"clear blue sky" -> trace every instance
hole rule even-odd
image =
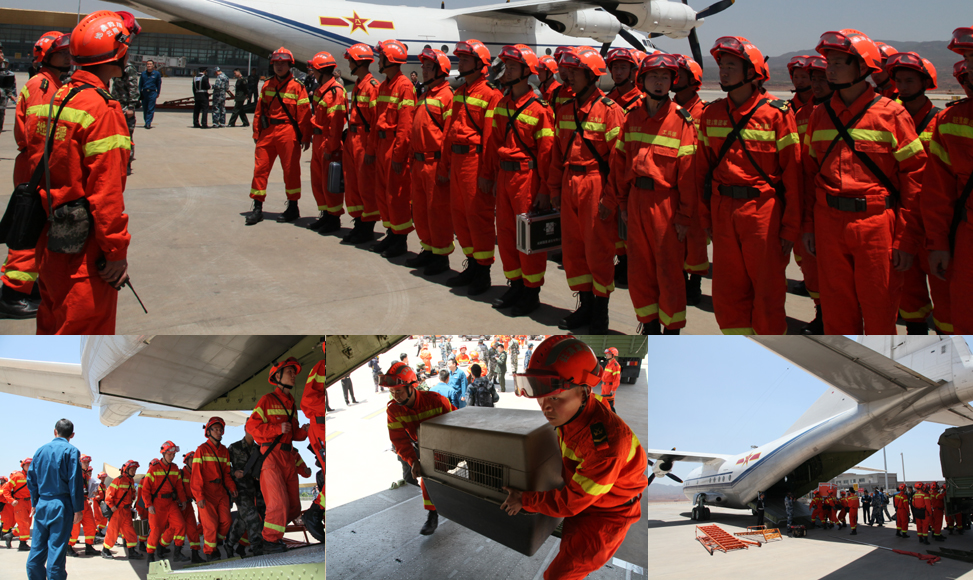
[[[885,40],[913,40],[918,41],[947,40],[955,27],[971,24],[970,0],[927,0],[919,4],[904,0],[816,0],[812,2],[792,0],[739,0],[728,9],[708,19],[698,30],[701,45],[706,52],[718,36],[735,35],[747,37],[769,57],[788,52],[813,47],[822,32],[844,28],[857,28],[876,39]],[[5,7],[75,12],[78,5],[72,0],[4,0]],[[660,38],[657,45],[665,51],[689,53],[688,41]],[[376,4],[438,7],[441,0],[375,0]],[[95,0],[81,0],[81,11],[88,12],[101,9],[118,10],[124,6]],[[446,0],[447,8],[458,8],[496,3],[491,1],[471,0]],[[699,12],[716,0],[690,0],[690,5]],[[329,2],[320,0],[305,0],[317,10],[324,10]]]
[[[101,471],[103,462],[119,467],[130,458],[141,463],[140,473],[144,472],[150,460],[160,456],[159,449],[166,440],[171,440],[181,447],[176,460],[182,466],[182,454],[195,449],[206,440],[200,423],[133,416],[117,427],[107,427],[100,422],[98,408],[89,409],[13,395],[0,392],[0,409],[5,409],[0,424],[3,442],[0,446],[0,472],[5,476],[18,469],[20,460],[33,455],[37,448],[53,439],[54,426],[59,419],[68,418],[74,423],[76,435],[71,442],[84,454],[91,455],[95,474]],[[0,357],[72,363],[81,363],[80,337],[0,336]],[[245,430],[241,427],[228,427],[222,443],[227,445],[242,438]],[[310,452],[303,448],[299,448],[303,458],[314,469]],[[304,415],[300,414],[301,423],[306,422]]]
[[[827,385],[751,340],[740,337],[687,337],[650,338],[648,360],[649,376],[649,434],[645,447],[706,453],[735,454],[779,438],[825,391]],[[911,480],[941,478],[938,437],[948,426],[922,422],[887,447],[888,469],[902,475],[900,452],[905,454],[906,477]],[[859,465],[883,469],[882,455],[880,451]],[[697,464],[679,463],[674,471],[677,476],[684,476]]]

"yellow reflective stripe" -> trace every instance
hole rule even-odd
[[[443,102],[437,99],[428,98],[424,98],[419,101],[419,104],[426,105],[431,105],[441,107]]]
[[[658,303],[657,303],[635,309],[636,315],[641,317],[653,315],[658,313]]]
[[[468,105],[479,106],[477,107],[485,108],[489,106],[489,102],[485,100],[476,97],[460,95],[454,95],[453,102],[464,102]]]
[[[494,109],[490,109],[485,112],[484,118],[487,119],[492,119],[494,115],[495,111]]]
[[[85,144],[85,156],[87,157],[108,152],[117,149],[122,149],[131,150],[131,140],[130,136],[124,135],[112,135],[101,139],[89,142]]]
[[[695,144],[689,144],[691,145],[680,146],[678,150],[677,157],[683,157],[681,156],[691,155],[695,154],[697,147]]]
[[[491,251],[487,251],[475,252],[473,254],[473,258],[479,260],[494,259],[494,250],[489,250]]]
[[[309,103],[309,99],[308,98],[304,98],[297,101],[297,105],[307,104]]]
[[[933,131],[932,131],[928,129],[919,134],[919,138],[922,142],[926,143],[931,141]]]
[[[705,133],[699,131],[698,136],[700,140],[704,145],[708,147],[709,145],[709,141]]]
[[[542,282],[546,274],[546,270],[537,274],[532,274],[530,275],[526,274],[522,277],[527,281],[534,283]]]
[[[933,320],[936,328],[942,332],[947,333],[953,333],[954,329],[952,324],[944,322],[938,321],[934,315]]]
[[[543,138],[553,138],[555,135],[554,130],[549,128],[542,128],[534,133],[534,138],[535,140]]]
[[[22,89],[19,96],[22,98],[26,99],[30,96],[27,85],[25,84],[22,88]]]
[[[776,141],[776,133],[773,131],[750,129],[743,129],[740,133],[741,139],[755,141],[772,142]]]
[[[401,428],[403,423],[415,422],[424,420],[442,413],[444,409],[441,407],[437,407],[415,415],[404,415],[396,417],[397,421],[388,423],[389,428]],[[393,427],[394,424],[397,427]]]
[[[447,109],[443,115],[444,118],[452,116],[452,109]]]
[[[668,326],[674,323],[678,322],[682,322],[686,320],[686,312],[685,310],[678,312],[671,316],[664,312],[665,311],[660,310],[659,315],[661,321],[664,325]]]
[[[61,113],[60,120],[75,123],[80,125],[84,128],[89,127],[95,121],[95,117],[86,111],[76,109],[69,107],[65,107]],[[27,108],[27,115],[35,115],[47,117],[50,107],[46,104],[42,105],[35,105]]]
[[[615,127],[607,132],[605,137],[607,141],[611,141],[617,137],[621,130],[621,127]]]
[[[777,140],[777,147],[778,151],[780,151],[791,145],[800,145],[800,136],[796,133],[790,133]]]
[[[606,287],[601,285],[595,281],[593,283],[594,289],[603,293],[609,293],[615,290],[614,282]]]
[[[411,218],[408,222],[401,224],[396,225],[391,223],[391,229],[395,231],[400,231],[408,229],[414,227],[413,219],[412,221]]]
[[[504,271],[504,276],[508,279],[514,279],[522,277],[522,270],[519,268],[515,270]]]
[[[473,253],[473,248],[471,247],[462,247],[462,252],[463,250],[464,255],[469,256]]]
[[[609,492],[613,488],[613,483],[605,485],[599,484],[588,478],[583,476],[576,472],[572,477],[572,480],[579,484],[586,493],[594,496],[603,495]]]
[[[400,109],[405,106],[412,107],[416,106],[415,105],[415,101],[410,99],[404,99],[399,103],[397,108]]]
[[[523,112],[521,112],[515,119],[525,123],[532,126],[537,124],[539,121],[539,119]],[[502,109],[498,108],[494,110],[496,114],[505,117],[510,117],[511,113],[508,106]]]
[[[377,99],[378,102],[386,102],[394,104],[399,102],[400,98],[389,95],[379,95]]]
[[[298,188],[292,189],[285,189],[285,194],[299,194],[301,193],[301,189],[299,186]]]
[[[938,157],[943,163],[947,165],[951,165],[950,157],[947,151],[936,141],[934,140],[930,142],[930,152]]]
[[[206,547],[216,548],[216,543],[212,543],[204,540],[204,543]]]
[[[941,134],[973,139],[973,126],[963,124],[949,123],[938,124],[938,129]]]
[[[629,132],[624,135],[624,141],[629,142],[633,141],[665,147],[678,150],[680,146],[680,140],[675,138],[637,132]]]
[[[346,107],[344,103],[340,103],[336,105],[327,109],[327,114],[332,114],[336,112],[337,111],[347,111]]]
[[[633,432],[631,443],[630,450],[625,461],[628,462],[632,460],[636,454],[637,450],[640,445],[640,443],[638,439]],[[618,374],[617,370],[615,374]]]
[[[733,129],[729,127],[725,127],[707,126],[706,128],[705,135],[707,136],[719,138],[728,136]]]
[[[593,278],[590,274],[572,278],[568,278],[567,281],[570,287],[577,285],[587,284],[592,282]]]
[[[753,328],[733,328],[729,329],[721,329],[721,332],[725,335],[745,335],[747,336],[756,334]]]
[[[350,212],[361,211],[363,210],[363,206],[347,206],[347,210]]]
[[[449,246],[440,248],[432,247],[431,250],[435,255],[447,255],[451,254],[454,250],[454,246],[452,242],[450,242]]]
[[[13,271],[8,269],[5,274],[9,279],[28,282],[33,282],[37,280],[38,276],[38,272],[25,272]]]
[[[899,163],[914,156],[919,153],[924,151],[921,141],[917,138],[913,140],[913,141],[899,149],[893,154],[895,158]]]
[[[900,307],[899,311],[902,318],[909,320],[925,320],[929,313],[933,310],[933,306],[931,302],[925,305],[917,311],[912,312],[906,311]]]
[[[370,100],[368,96],[366,95],[358,95],[354,98],[359,102],[369,102]]]
[[[267,414],[273,416],[275,415],[286,416],[289,414],[288,410],[279,408],[271,408],[267,410]]]
[[[267,423],[267,418],[265,413],[262,408],[258,407],[257,406],[254,410],[255,413],[259,414],[263,422]]]
[[[266,195],[266,190],[261,190],[252,188],[250,192],[251,195],[264,196]]]
[[[576,130],[577,126],[574,121],[570,121],[560,120],[559,123],[559,129],[572,130]]]
[[[424,506],[430,506],[434,507],[433,501],[425,499],[423,501]]]
[[[205,456],[203,457],[194,457],[194,463],[198,463],[206,461],[207,462],[218,462],[227,463],[229,459],[222,457]]]
[[[323,99],[319,96],[318,95],[314,95],[313,97],[313,101],[316,103],[320,103]]]
[[[560,442],[561,452],[562,456],[567,457],[567,458],[580,463],[582,461],[575,453],[571,448],[567,447],[565,443],[562,441]]]
[[[280,96],[284,98],[288,98],[292,99],[297,100],[299,95],[295,93],[280,93]]]

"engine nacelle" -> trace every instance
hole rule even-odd
[[[627,26],[648,33],[658,33],[674,38],[683,38],[688,37],[689,33],[697,24],[696,13],[691,7],[681,3],[662,0],[651,0],[641,3],[623,3],[616,8],[622,17],[622,22]]]
[[[563,14],[548,15],[545,19],[557,23],[550,26],[556,31],[569,36],[584,38],[591,38],[600,42],[604,43],[613,41],[621,29],[621,25],[615,17],[604,11],[593,9],[587,9]],[[563,30],[558,29],[563,26]]]

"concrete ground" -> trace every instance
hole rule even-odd
[[[66,571],[73,580],[146,580],[149,566],[145,559],[131,562],[125,559],[124,547],[116,546],[112,548],[115,560],[104,560],[100,555],[66,559]],[[14,541],[12,550],[7,550],[0,545],[0,580],[9,580],[26,578],[26,564],[28,552],[17,552],[18,543]],[[239,562],[243,565],[252,566],[258,564],[255,558],[235,558],[231,560],[222,560],[225,568],[231,562]],[[170,561],[173,571],[196,569],[192,567],[187,567],[187,563],[174,563]],[[289,540],[304,541],[304,535],[300,533],[289,533],[284,536]],[[292,556],[301,554],[301,550],[293,550],[283,555]],[[311,500],[302,500],[302,509],[306,509],[310,506]],[[189,549],[187,545],[183,549],[184,555],[190,556]],[[75,551],[82,554],[85,548],[76,546]],[[93,547],[100,552],[102,544],[98,543]],[[316,545],[314,538],[308,535],[311,544]],[[322,562],[325,554],[322,550],[320,557]]]
[[[390,490],[390,485],[402,478],[402,471],[388,438],[385,409],[389,399],[387,392],[375,393],[370,369],[364,365],[351,375],[358,404],[345,405],[340,384],[329,388],[330,405],[336,410],[327,415],[327,424],[330,470],[326,518],[328,523],[329,571],[334,578],[353,579],[396,577],[403,580],[412,579],[465,577],[483,579],[538,579],[557,552],[561,540],[551,536],[532,557],[528,558],[442,517],[438,529],[432,536],[424,537],[418,533],[425,519],[420,490],[412,485]],[[628,535],[612,561],[588,578],[643,578],[648,564],[646,549],[645,517],[629,529]],[[647,438],[647,384],[644,366],[640,378],[634,385],[621,385],[616,396],[616,407],[642,442]],[[415,340],[408,340],[378,358],[384,369],[404,351],[415,365]],[[501,396],[498,407],[537,409],[535,401],[515,397],[509,388]],[[453,341],[454,349],[465,344],[471,350],[477,343]],[[433,366],[440,360],[438,349],[433,349]],[[508,366],[507,385],[511,386],[513,369]],[[647,500],[642,498],[643,517],[646,512]]]
[[[652,563],[648,571],[648,578],[668,579],[705,577],[709,579],[737,578],[760,579],[792,578],[797,579],[857,580],[864,579],[973,579],[973,565],[944,558],[932,566],[913,556],[895,553],[877,546],[926,554],[927,549],[937,550],[941,547],[973,551],[973,534],[946,536],[948,541],[927,546],[919,544],[913,528],[909,539],[896,538],[894,526],[876,527],[858,526],[858,535],[850,536],[850,530],[809,530],[806,538],[787,538],[756,547],[724,553],[717,551],[711,556],[695,538],[697,522],[689,520],[692,505],[688,502],[649,503],[649,547]],[[757,520],[747,511],[711,507],[711,520],[703,524],[716,524],[730,534],[743,531]],[[874,546],[853,543],[852,539]]]

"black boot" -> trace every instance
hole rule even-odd
[[[651,336],[656,335],[662,335],[662,328],[661,323],[658,318],[647,323],[642,323],[639,330],[641,335]]]
[[[404,255],[408,250],[407,239],[409,234],[390,234],[394,236],[390,246],[382,252],[382,257],[389,259]]]
[[[316,230],[321,234],[325,234],[335,232],[341,230],[341,221],[340,216],[336,215],[326,214],[324,224]]]
[[[286,547],[284,545],[274,542],[270,542],[263,540],[262,546],[262,550],[264,554],[277,553],[286,551]]]
[[[363,223],[361,218],[353,218],[353,226],[352,230],[348,234],[344,236],[340,243],[345,245],[349,245],[358,242],[354,241],[363,234],[361,232]]]
[[[680,329],[674,329],[664,328],[662,334],[665,335],[680,335]]]
[[[3,533],[2,539],[5,543],[5,545],[7,549],[11,549],[13,536],[12,532],[8,532],[4,534]]]
[[[108,559],[114,559],[112,553],[108,548],[103,546],[103,547],[100,553],[103,558]]]
[[[857,535],[857,529],[853,529],[851,533],[849,534],[852,535]]]
[[[801,334],[806,335],[823,335],[824,333],[823,320],[821,306],[821,304],[815,305],[816,315],[814,319],[801,329]]]
[[[425,523],[420,530],[420,534],[428,536],[433,534],[438,526],[438,511],[434,510],[428,511],[427,519]]]
[[[218,561],[222,559],[222,555],[218,546],[211,554],[206,555],[208,562]]]
[[[492,308],[499,309],[508,308],[518,303],[525,289],[523,279],[518,279],[509,282],[509,288],[501,297],[493,301]]]
[[[490,275],[491,265],[482,265],[477,263],[474,277],[469,286],[467,292],[467,296],[476,296],[485,293],[492,287],[492,283]]]
[[[318,231],[321,227],[325,225],[330,215],[325,211],[321,211],[318,219],[309,225],[308,229],[315,231]]]
[[[609,306],[610,296],[600,297],[602,296],[594,296],[594,300],[592,310],[592,314],[588,329],[589,334],[598,335],[603,335],[608,333],[609,327]]]
[[[594,296],[592,291],[578,291],[579,305],[575,311],[560,321],[558,328],[562,330],[571,330],[589,324],[591,319]]]
[[[200,556],[198,548],[191,550],[191,563],[203,563],[207,562]]]
[[[178,546],[174,550],[172,560],[175,562],[187,562],[191,560],[182,553],[182,547]]]
[[[946,541],[945,537],[944,537],[941,535],[934,535],[934,540],[943,542]]]
[[[159,556],[163,557],[167,556],[170,552],[170,549],[166,546],[161,546],[156,550]]]
[[[926,321],[912,321],[905,324],[908,335],[928,335],[929,330],[928,325]]]
[[[395,235],[391,229],[387,229],[385,237],[377,243],[371,246],[368,251],[380,254],[390,247],[395,240]]]
[[[28,319],[36,317],[38,307],[37,304],[30,300],[30,295],[12,289],[3,284],[0,290],[0,318],[13,319]],[[33,287],[37,288],[36,282]]]
[[[518,302],[511,311],[511,315],[515,317],[525,316],[531,313],[540,306],[539,295],[541,287],[525,287]]]
[[[909,538],[912,536],[909,536],[906,532],[902,532],[900,537],[905,538]]]
[[[26,541],[21,540],[18,547],[18,551],[30,551],[30,546],[28,545]]]
[[[793,294],[802,296],[806,297],[810,297],[810,293],[807,289],[805,280],[797,283],[794,288],[792,292]]]
[[[146,557],[135,548],[126,548],[126,556],[128,560],[141,560]]]
[[[66,550],[66,555],[69,557],[77,558],[81,556],[76,552],[72,546],[68,546]]]
[[[253,206],[251,212],[247,215],[245,225],[253,225],[263,220],[262,205],[264,204],[260,201],[254,199]]]
[[[235,551],[235,552],[238,556],[242,558],[246,557],[246,549],[244,545],[240,544]]]
[[[687,305],[692,306],[698,305],[702,299],[701,285],[702,275],[698,274],[689,274],[686,278],[686,295]]]
[[[446,285],[449,287],[457,287],[469,285],[473,280],[475,274],[477,263],[473,258],[468,257],[465,264],[465,268],[461,273],[446,280]]]
[[[321,543],[325,543],[324,513],[320,506],[315,503],[310,506],[304,513],[302,519],[307,530],[316,539]]]
[[[84,554],[86,556],[90,556],[97,555],[100,553],[90,544],[86,544]]]
[[[434,259],[434,254],[429,250],[423,249],[418,255],[413,258],[410,258],[405,261],[405,266],[412,268],[420,268],[428,265]]]
[[[150,563],[158,561],[162,559],[162,557],[155,552],[150,552],[146,554],[146,559],[147,563]]]
[[[442,255],[435,255],[434,253],[429,263],[423,271],[423,276],[432,276],[440,274],[449,270],[449,261],[448,256]]]
[[[363,221],[357,237],[349,243],[356,244],[369,243],[375,240],[375,234],[374,230],[377,222],[373,221],[367,222]]]
[[[147,552],[146,542],[142,541],[140,541],[139,543],[138,541],[137,549],[144,553],[145,552]]]
[[[287,203],[285,211],[279,215],[276,221],[279,223],[290,223],[295,221],[300,218],[300,214],[297,200],[287,200]]]
[[[614,269],[614,282],[616,287],[628,287],[628,259],[627,254],[618,256],[618,260]]]

